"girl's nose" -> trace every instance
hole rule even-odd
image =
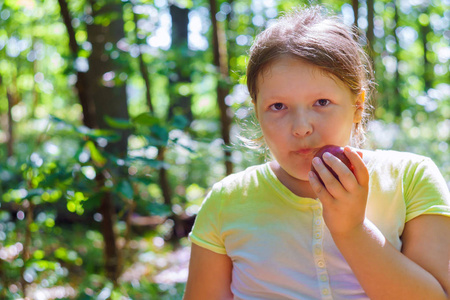
[[[292,132],[295,137],[304,137],[310,135],[313,131],[313,127],[310,118],[307,113],[297,113],[293,118],[292,128]]]

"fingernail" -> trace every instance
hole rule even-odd
[[[328,158],[332,157],[330,156],[332,155],[328,152],[325,152],[323,155],[323,157]]]
[[[317,157],[315,158],[314,158],[312,162],[314,163],[312,164],[319,165],[321,163],[321,159]]]

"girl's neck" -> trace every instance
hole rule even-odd
[[[290,190],[291,192],[300,197],[317,199],[317,197],[315,193],[312,189],[310,185],[309,181],[305,181],[295,178],[290,175],[280,166],[276,160],[270,162],[270,166],[280,182]]]

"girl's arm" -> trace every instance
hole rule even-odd
[[[450,300],[450,219],[442,216],[428,215],[424,215],[407,222],[402,236],[403,246],[402,250],[403,254],[423,268],[437,279],[447,294],[447,296]]]
[[[189,272],[185,294],[183,300],[219,300],[234,299],[230,289],[231,281],[232,261],[227,255],[219,254],[194,244],[192,244]]]
[[[450,299],[449,274],[450,228],[450,218],[432,215],[425,215],[417,217],[406,223],[402,238],[403,242],[402,253],[393,247],[375,225],[365,218],[365,211],[368,192],[369,174],[360,156],[346,146],[345,153],[354,167],[354,174],[335,157],[324,157],[324,161],[339,175],[339,182],[327,169],[321,161],[312,162],[326,186],[321,184],[313,173],[310,174],[310,183],[323,205],[323,216],[337,246],[347,261],[369,298],[373,300],[386,299],[406,300],[423,299]]]
[[[406,223],[402,238],[404,245],[401,253],[388,242],[380,231],[368,220],[347,234],[333,236],[334,241],[352,269],[369,298],[373,300],[384,299],[408,300],[419,299],[450,299],[449,272],[450,232],[450,218],[442,216],[422,215]]]

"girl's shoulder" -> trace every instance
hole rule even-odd
[[[425,156],[413,153],[391,150],[368,150],[362,149],[364,150],[360,150],[363,154],[363,159],[367,166],[369,171],[377,169],[388,169],[407,170],[416,168],[420,165],[425,165],[434,164],[430,158]]]
[[[255,193],[265,193],[262,191],[270,191],[270,177],[268,174],[269,167],[267,163],[265,164],[257,165],[247,168],[246,169],[227,176],[213,185],[209,191],[202,205],[207,206],[220,207],[221,212],[223,207],[226,207],[235,209],[239,209],[239,205],[246,201],[246,199],[255,199]]]
[[[217,192],[225,193],[227,194],[235,192],[241,192],[246,189],[256,187],[260,184],[261,180],[266,180],[266,169],[268,168],[268,164],[266,163],[264,164],[256,165],[249,167],[244,170],[232,174],[227,176],[212,186],[212,191]]]
[[[377,150],[375,151],[363,151],[363,157],[367,160],[366,164],[370,174],[372,184],[378,186],[388,186],[397,187],[401,186],[405,193],[411,193],[419,187],[424,188],[431,189],[448,200],[449,197],[447,184],[443,176],[438,167],[430,157],[407,152],[388,150]]]

